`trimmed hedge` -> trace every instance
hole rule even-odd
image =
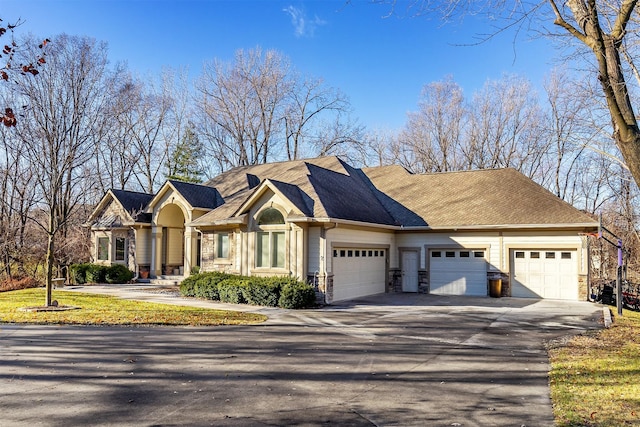
[[[237,304],[246,304],[274,307],[291,308],[293,309],[311,307],[315,304],[315,292],[311,286],[290,277],[248,277],[219,272],[211,272],[191,275],[180,283],[180,293],[184,296],[201,298]]]
[[[108,283],[112,284],[117,283],[128,283],[135,275],[126,266],[119,264],[108,266],[98,264],[84,263],[82,264],[75,264],[70,266],[71,274],[73,282],[77,284],[96,283]]]
[[[86,271],[86,283],[106,283],[106,276],[107,266],[95,264],[90,264]]]
[[[87,283],[86,275],[88,270],[92,264],[88,263],[84,263],[80,264],[75,264],[70,266],[71,277],[72,283],[79,284],[83,284]]]
[[[113,264],[107,268],[105,276],[107,283],[111,284],[122,283],[126,283],[130,281],[134,276],[133,272],[130,271],[126,266],[119,264]]]

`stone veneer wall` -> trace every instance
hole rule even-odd
[[[578,299],[581,301],[587,301],[589,298],[589,284],[588,275],[579,275],[578,278]]]
[[[210,232],[203,232],[201,238],[201,267],[202,271],[215,271],[215,234]]]
[[[387,292],[398,293],[403,292],[402,287],[402,278],[400,269],[389,269],[389,279],[387,288]],[[429,293],[429,283],[427,271],[421,268],[418,272],[418,293]]]

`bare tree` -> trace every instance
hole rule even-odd
[[[612,137],[636,183],[640,183],[640,132],[627,76],[630,71],[624,66],[622,58],[632,58],[636,55],[629,50],[637,48],[638,44],[626,43],[627,39],[636,41],[640,22],[635,17],[638,10],[638,0],[624,0],[612,2],[605,0],[569,0],[561,2],[550,0],[539,2],[492,0],[479,2],[471,0],[450,0],[439,2],[427,0],[419,0],[409,3],[410,14],[417,15],[438,14],[446,20],[469,14],[486,14],[494,23],[501,18],[504,24],[498,31],[511,27],[521,30],[533,29],[537,35],[548,35],[566,42],[568,36],[576,42],[574,51],[569,53],[571,59],[581,58],[583,64],[594,72],[599,83],[601,95],[605,101],[612,127]],[[562,34],[549,28],[549,24],[562,30]],[[389,2],[396,11],[397,2],[393,0]],[[490,39],[496,33],[485,36]]]
[[[422,97],[419,103],[419,112],[408,113],[408,122],[400,137],[402,143],[413,151],[416,162],[413,168],[417,168],[416,172],[443,172],[460,169],[460,146],[463,139],[466,110],[465,102],[462,90],[449,75],[444,81],[431,83],[425,86],[422,91]]]
[[[205,65],[203,74],[196,84],[198,95],[195,104],[199,107],[197,113],[200,135],[207,151],[211,153],[217,172],[236,166],[264,163],[271,160],[296,159],[309,155],[347,154],[361,141],[363,129],[352,119],[349,101],[340,91],[326,85],[323,80],[299,75],[291,66],[287,57],[276,51],[265,51],[258,48],[247,51],[238,50],[232,63],[214,61]]]
[[[22,143],[27,151],[33,168],[38,171],[33,182],[38,192],[38,210],[32,212],[33,218],[47,234],[46,280],[47,286],[46,305],[51,305],[51,281],[56,263],[56,242],[66,237],[70,221],[76,208],[84,202],[85,187],[93,187],[87,164],[94,154],[94,150],[101,121],[106,119],[104,76],[107,64],[106,46],[87,38],[60,35],[56,40],[55,49],[50,52],[48,59],[49,66],[43,70],[41,78],[28,80],[21,87],[22,94],[29,100],[30,107],[26,113],[23,127],[17,129]]]
[[[202,133],[224,166],[229,167],[266,163],[272,150],[276,149],[277,140],[275,136],[282,130],[286,95],[290,92],[291,83],[287,76],[290,71],[289,61],[277,51],[262,52],[260,48],[247,51],[237,50],[233,63],[226,63],[216,60],[205,65],[202,76],[196,86],[200,96],[201,109]]]

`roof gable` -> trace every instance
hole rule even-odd
[[[154,195],[126,190],[110,189],[105,194],[89,217],[88,223],[93,223],[94,226],[106,227],[121,226],[124,224],[137,223],[151,223],[151,216],[145,212],[147,205]],[[105,215],[106,211],[114,202],[117,208],[109,209],[118,213],[111,212]]]

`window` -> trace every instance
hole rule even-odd
[[[540,253],[538,252],[531,252],[530,254],[530,258],[533,259],[539,259],[540,257]]]
[[[260,216],[258,221],[258,225],[281,225],[285,223],[284,218],[281,212],[274,208],[268,208],[262,212]]]
[[[285,264],[285,232],[257,232],[256,253],[256,267],[269,268],[284,268]]]
[[[555,254],[556,256],[555,252],[546,252],[545,254],[545,258],[548,259],[555,259]]]
[[[347,252],[347,256],[349,257],[353,257],[353,250],[348,250]]]
[[[445,256],[448,258],[455,257],[455,252],[453,251],[446,251]]]
[[[123,237],[116,237],[115,240],[115,261],[125,261],[126,247],[126,239]]]
[[[469,258],[470,253],[468,252],[470,251],[461,251],[459,254],[460,257],[463,258]]]
[[[573,258],[571,256],[571,252],[561,252],[561,259],[569,259]]]
[[[521,251],[517,251],[515,254],[515,258],[520,259],[524,259],[525,257],[525,253]]]
[[[483,258],[484,256],[484,251],[475,251],[474,253],[474,257],[477,258]]]
[[[216,257],[219,258],[225,258],[223,259],[229,258],[229,233],[218,233],[217,236],[217,250]]]
[[[437,257],[441,257],[441,252],[439,251],[435,251],[430,255],[434,258]]]
[[[100,260],[105,261],[109,259],[109,238],[107,237],[100,237],[98,238],[97,249],[97,259]]]

